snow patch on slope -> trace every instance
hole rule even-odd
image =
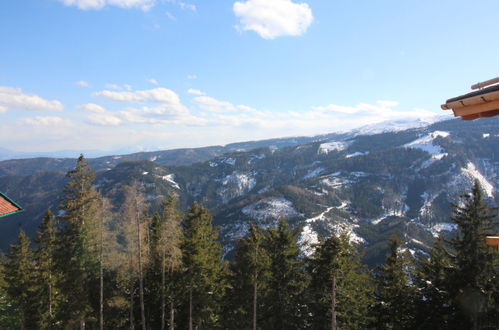
[[[342,151],[346,149],[352,142],[336,141],[333,141],[329,142],[320,144],[318,151],[318,154],[327,154],[332,151]]]
[[[319,175],[324,171],[324,168],[320,167],[318,168],[317,168],[308,172],[304,177],[304,179],[306,179],[318,176]]]
[[[483,190],[484,190],[488,197],[493,197],[494,193],[494,186],[490,183],[487,180],[476,168],[476,167],[472,162],[468,162],[467,166],[466,168],[462,168],[462,173],[466,176],[473,180],[478,180]]]
[[[160,177],[165,181],[169,182],[173,187],[180,190],[181,189],[177,182],[174,179],[175,175],[173,174],[170,174]]]
[[[270,197],[261,200],[257,202],[246,206],[242,209],[242,213],[252,218],[259,220],[271,220],[278,219],[281,217],[290,217],[295,216],[300,214],[294,209],[292,202],[284,198]]]
[[[441,222],[434,225],[430,228],[430,231],[434,237],[439,237],[441,231],[452,231],[456,229],[457,229],[457,225],[453,223],[443,222]]]
[[[449,132],[441,131],[434,131],[412,142],[405,144],[404,147],[407,148],[419,149],[424,151],[428,153],[432,156],[432,159],[439,160],[448,155],[440,146],[433,144],[433,142],[437,137],[441,137],[446,138],[451,134]]]
[[[354,152],[354,153],[346,155],[345,158],[350,158],[354,157],[363,156],[369,154],[369,152]]]
[[[253,189],[256,184],[256,181],[252,173],[245,173],[236,171],[226,176],[221,180],[222,187],[219,188],[217,192],[221,197],[223,202],[225,203],[234,198],[242,196]]]

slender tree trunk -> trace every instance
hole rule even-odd
[[[192,293],[192,285],[189,290],[189,330],[193,330],[193,325],[192,314],[193,310]]]
[[[331,311],[331,330],[337,330],[336,310],[336,275],[333,271],[332,278],[332,292]]]
[[[103,308],[103,255],[103,234],[102,221],[101,219],[100,238],[100,258],[99,262],[100,282],[100,298],[99,319],[99,330],[103,330],[104,323]]]
[[[138,253],[139,275],[139,290],[140,300],[141,318],[142,330],[146,330],[146,322],[145,315],[144,298],[143,285],[142,262],[142,254],[141,233],[141,229],[140,220],[141,216],[138,212],[136,215],[137,230],[138,248]]]
[[[161,278],[161,330],[165,330],[165,307],[166,309],[165,302],[165,252],[163,247],[162,256],[162,266],[161,273],[162,271]]]
[[[130,307],[129,311],[130,317],[129,315],[130,323],[130,329],[133,330],[135,329],[134,320],[134,312],[133,297],[134,289],[133,285],[133,281],[134,280],[130,279]]]
[[[173,299],[171,296],[170,299],[170,330],[174,330],[174,306]]]
[[[257,328],[257,284],[256,277],[253,286],[253,330],[256,330]]]
[[[253,288],[253,330],[257,330],[257,294],[258,289],[257,285],[258,279],[258,273],[256,269],[255,270]],[[255,244],[254,264],[256,265],[256,263],[258,256],[258,244],[259,243]]]
[[[85,320],[84,318],[80,318],[80,330],[85,330],[86,324],[85,325]]]
[[[50,319],[50,324],[52,324],[53,315],[52,314],[52,279],[51,271],[49,271],[49,280],[48,289],[49,293],[48,302],[49,315]],[[50,267],[52,267],[51,265]]]

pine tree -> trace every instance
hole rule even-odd
[[[379,272],[376,279],[377,285],[377,296],[378,304],[376,309],[377,319],[377,327],[383,329],[411,329],[413,326],[415,310],[416,289],[412,282],[411,275],[413,272],[413,266],[411,258],[407,251],[401,248],[401,242],[393,235],[390,240],[389,247],[390,252],[385,263],[379,267]]]
[[[35,256],[37,267],[35,274],[36,278],[36,297],[38,305],[37,313],[39,318],[38,329],[50,329],[54,327],[56,322],[55,316],[60,302],[57,285],[59,275],[56,268],[56,264],[55,255],[57,247],[57,241],[58,231],[56,221],[53,212],[49,209],[42,220],[36,238],[37,248],[35,252]]]
[[[265,236],[261,229],[251,223],[247,236],[238,240],[237,242],[234,261],[231,265],[230,288],[227,293],[226,303],[224,315],[224,320],[227,328],[239,328],[256,330],[258,327],[259,312],[263,306],[262,301],[268,291],[268,283],[270,275],[270,259],[264,247]]]
[[[35,283],[33,274],[34,264],[33,252],[30,248],[30,242],[24,231],[21,229],[18,235],[18,243],[11,245],[11,252],[7,255],[7,259],[5,265],[5,280],[7,284],[7,292],[11,299],[15,301],[19,309],[20,313],[19,317],[21,325],[21,329],[37,329],[37,306],[33,294],[35,291]]]
[[[451,297],[449,293],[451,288],[448,279],[448,274],[452,267],[449,255],[445,248],[443,238],[437,239],[429,253],[429,258],[421,260],[418,267],[415,278],[417,285],[420,289],[418,300],[417,323],[419,329],[449,329],[450,315],[454,314]]]
[[[77,161],[75,169],[66,173],[69,180],[64,189],[64,195],[60,208],[62,215],[58,216],[62,226],[58,239],[57,266],[61,273],[59,285],[61,294],[64,304],[64,308],[60,308],[58,317],[63,323],[65,327],[85,329],[87,321],[96,321],[95,307],[92,303],[92,297],[98,296],[98,292],[93,292],[92,288],[99,287],[95,284],[98,279],[99,262],[98,253],[98,237],[97,233],[98,223],[97,216],[99,195],[92,185],[95,175],[82,154]]]
[[[220,301],[224,294],[226,285],[225,282],[226,264],[221,257],[222,249],[220,244],[217,240],[218,236],[217,230],[212,226],[212,218],[207,209],[195,203],[194,203],[185,215],[184,238],[182,244],[182,258],[184,271],[183,278],[187,296],[186,307],[188,311],[187,320],[189,330],[196,329],[214,329],[218,327],[220,322]]]
[[[300,257],[300,252],[297,242],[298,232],[292,231],[285,219],[280,219],[277,228],[269,228],[265,245],[270,260],[270,267],[269,292],[265,302],[266,308],[262,317],[266,319],[264,327],[277,330],[294,329],[300,329],[304,327],[307,313],[303,295],[304,290],[307,286],[307,280],[304,268],[304,264]]]
[[[346,233],[339,236],[332,236],[320,242],[315,251],[309,263],[309,270],[311,278],[311,283],[310,287],[312,303],[312,324],[314,329],[359,329],[368,327],[370,322],[369,309],[373,301],[373,292],[369,277],[361,265],[359,253],[356,251],[356,247],[349,243],[349,237]]]
[[[497,309],[499,305],[498,295],[499,285],[496,271],[494,267],[498,258],[497,252],[487,246],[485,241],[485,237],[493,234],[497,227],[497,214],[493,213],[496,209],[490,207],[484,202],[482,190],[478,181],[475,181],[471,193],[462,196],[461,205],[452,204],[454,214],[450,220],[457,224],[458,234],[448,243],[452,254],[451,260],[453,265],[448,280],[451,285],[451,296],[464,313],[464,317],[454,316],[453,320],[462,325],[467,324],[468,327],[476,329],[477,327],[495,323],[499,317]]]

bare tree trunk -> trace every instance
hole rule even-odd
[[[104,323],[103,308],[103,260],[103,235],[102,220],[101,218],[100,239],[100,258],[99,262],[100,280],[100,295],[99,324],[99,330],[103,330]]]
[[[130,317],[129,315],[130,323],[130,329],[133,330],[135,329],[134,320],[134,314],[133,297],[134,289],[133,285],[133,281],[134,280],[130,279],[130,307],[129,311]]]
[[[48,302],[49,315],[50,319],[50,324],[52,324],[53,315],[52,312],[52,278],[51,271],[49,271],[49,284],[48,289],[49,293]]]
[[[137,212],[136,217],[137,231],[138,249],[139,283],[139,292],[140,300],[141,318],[142,330],[146,330],[146,322],[145,315],[144,298],[143,285],[142,262],[142,255],[141,232],[141,226],[140,222],[141,214]]]
[[[171,296],[170,301],[170,330],[174,330],[174,308],[173,299]]]
[[[163,247],[162,256],[162,263],[161,292],[161,330],[165,330],[165,252]]]
[[[192,294],[192,285],[189,290],[189,330],[193,330],[193,326],[192,313],[193,309]]]
[[[337,330],[336,310],[336,275],[333,271],[332,278],[332,292],[331,311],[331,330]]]
[[[86,324],[85,325],[85,320],[84,318],[80,318],[80,330],[85,330]]]
[[[253,287],[253,330],[256,330],[257,328],[257,283],[256,279],[255,279]]]

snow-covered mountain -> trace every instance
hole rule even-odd
[[[235,239],[245,234],[250,220],[266,227],[274,225],[279,217],[285,217],[301,231],[300,238],[305,253],[310,253],[311,246],[319,237],[342,231],[350,233],[351,239],[365,247],[365,261],[372,265],[383,259],[387,240],[393,232],[405,238],[412,254],[424,255],[433,239],[440,234],[447,234],[455,228],[449,221],[451,213],[450,202],[458,202],[458,196],[468,191],[475,179],[480,181],[490,204],[499,205],[499,118],[467,122],[454,120],[437,122],[431,125],[403,130],[394,129],[380,134],[334,134],[311,138],[279,139],[264,143],[260,141],[240,144],[231,148],[245,151],[230,151],[223,154],[217,148],[210,158],[205,150],[205,161],[179,166],[164,166],[164,154],[148,154],[146,160],[115,157],[92,161],[98,170],[96,184],[102,192],[116,202],[120,202],[119,187],[136,179],[145,183],[149,201],[154,209],[170,193],[178,194],[183,209],[196,200],[209,207],[220,230],[225,252],[229,257]],[[8,238],[13,237],[20,221],[33,231],[47,206],[55,205],[65,179],[60,166],[53,172],[48,164],[41,173],[26,159],[22,172],[12,173],[16,164],[8,163],[10,172],[5,169],[5,162],[0,162],[0,189],[19,201],[28,210],[23,214],[14,216],[0,227]]]

